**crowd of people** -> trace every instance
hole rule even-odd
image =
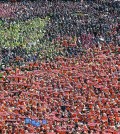
[[[118,2],[111,1],[107,2],[103,2],[95,3],[96,2],[87,3],[85,0],[81,5],[81,2],[73,2],[69,1],[67,2],[61,1],[55,2],[43,1],[39,2],[39,1],[32,2],[28,1],[28,2],[23,1],[23,2],[13,4],[9,3],[8,5],[4,6],[4,10],[8,8],[9,4],[12,6],[11,13],[12,20],[16,19],[18,20],[20,19],[25,20],[34,17],[39,16],[37,17],[45,18],[46,16],[50,16],[51,20],[46,28],[46,36],[51,38],[53,37],[54,38],[60,36],[66,36],[64,35],[71,36],[75,36],[80,37],[81,34],[90,34],[94,35],[95,38],[102,36],[107,43],[111,42],[113,40],[117,42],[115,43],[118,43],[119,29],[119,25],[120,21],[119,14],[120,3]],[[10,17],[8,20],[11,21]]]
[[[120,134],[120,86],[119,84],[120,80],[119,76],[120,64],[120,59],[119,55],[120,49],[119,45],[120,41],[119,31],[120,29],[119,6],[119,2],[115,2],[111,0],[109,2],[101,1],[89,1],[77,2],[66,1],[68,2],[60,1],[51,2],[47,1],[38,1],[33,2],[27,1],[3,4],[1,9],[9,7],[12,7],[8,14],[3,9],[1,19],[8,23],[12,21],[20,20],[24,21],[31,18],[38,17],[44,18],[49,15],[50,20],[45,28],[46,32],[43,38],[38,41],[43,42],[52,42],[52,44],[59,44],[58,49],[64,53],[63,55],[59,55],[51,61],[41,61],[39,58],[40,49],[37,50],[28,54],[26,49],[22,45],[14,48],[5,48],[0,45],[0,62],[6,66],[0,68],[0,133],[17,134],[96,134]],[[14,62],[17,66],[13,66]],[[42,123],[43,119],[46,123]],[[8,18],[5,18],[6,14]]]
[[[107,44],[114,42],[115,46],[120,44],[120,38],[119,34],[120,30],[120,20],[119,16],[120,12],[119,10],[120,6],[120,2],[115,2],[111,0],[112,1],[106,2],[102,1],[98,2],[91,1],[90,3],[85,1],[81,2],[75,1],[77,2],[67,1],[68,2],[62,1],[51,2],[49,1],[33,1],[35,2],[28,1],[24,1],[16,3],[13,3],[3,4],[4,9],[3,12],[7,9],[10,11],[3,13],[2,18],[3,19],[5,19],[8,23],[12,21],[19,20],[27,20],[31,18],[38,17],[45,18],[46,16],[51,18],[47,25],[45,29],[46,32],[42,40],[43,41],[48,40],[51,42],[57,38],[61,37],[62,41],[67,39],[67,42],[69,42],[68,38],[76,39],[76,41],[75,41],[78,46],[78,48],[83,47],[87,48],[91,47],[95,45],[98,46],[103,40]],[[6,52],[1,55],[3,57],[10,59],[9,53],[7,52],[14,53],[13,55],[20,56],[18,55],[20,54],[13,50],[19,48],[15,48],[8,50],[8,48],[1,48]],[[35,54],[31,52],[30,56],[25,58],[24,54],[22,53],[25,53],[26,49],[22,50],[20,49],[21,53],[20,55],[24,57],[25,61],[29,61],[27,59],[33,60],[38,58],[37,54]],[[4,60],[5,61],[7,62],[9,61],[3,58],[3,64],[5,64]],[[76,55],[79,50],[80,49],[76,49],[75,54],[76,52]],[[39,48],[38,50],[39,51],[35,53],[40,53]],[[13,61],[14,60],[14,56],[12,56]],[[10,10],[10,6],[11,8],[11,13]],[[9,16],[8,18],[6,17]]]
[[[98,134],[102,133],[111,134],[119,134],[120,130],[120,104],[119,77],[119,64],[120,60],[118,54],[113,52],[119,51],[119,47],[110,44],[110,48],[109,48],[103,44],[102,47],[102,51],[98,48],[88,49],[86,54],[81,57],[73,57],[69,58],[61,57],[56,57],[55,61],[46,63],[47,62],[33,62],[29,63],[25,66],[20,67],[15,69],[11,67],[5,69],[5,71],[1,71],[2,75],[0,82],[0,100],[1,104],[0,113],[1,117],[0,126],[2,133],[16,133],[25,134],[29,133],[52,134],[89,134]],[[36,121],[41,123],[40,127],[36,127],[29,124],[25,124],[25,118],[29,118]],[[47,124],[42,124],[41,120],[46,120]]]

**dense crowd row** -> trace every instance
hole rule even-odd
[[[25,49],[22,45],[12,48],[8,48],[0,47],[0,64],[5,65],[0,68],[0,133],[30,134],[87,134],[120,134],[120,90],[119,80],[120,61],[119,54],[120,50],[119,43],[119,27],[120,29],[119,22],[119,2],[116,4],[111,0],[107,3],[99,1],[97,4],[94,2],[87,3],[86,1],[81,2],[64,2],[60,1],[54,2],[42,1],[37,1],[33,2],[25,1],[18,3],[13,3],[1,4],[0,6],[2,13],[1,18],[7,22],[19,20],[25,20],[36,17],[44,18],[49,15],[50,19],[46,27],[46,33],[42,39],[38,39],[39,43],[44,42],[48,48],[52,45],[58,45],[57,48],[60,52],[52,61],[46,61],[46,56],[43,62],[39,57],[39,53],[45,53],[45,50],[41,50],[38,44],[36,51],[32,50],[28,52],[29,45],[27,45]],[[30,119],[33,121],[40,122],[37,128],[34,123],[26,123],[26,119]],[[30,48],[36,48],[35,44],[33,43]],[[46,124],[42,124],[42,120],[46,120]],[[4,8],[8,8],[9,12],[6,12]],[[4,19],[6,15],[8,18]],[[16,63],[17,68],[14,67]]]
[[[25,66],[21,66],[21,67],[14,70],[13,68],[7,68],[2,74],[2,78],[0,81],[0,101],[1,105],[0,112],[1,117],[0,126],[2,133],[6,133],[6,131],[10,133],[21,134],[33,133],[56,134],[97,134],[104,133],[115,134],[119,134],[120,130],[120,103],[119,78],[120,60],[118,54],[113,53],[116,49],[119,52],[120,48],[113,45],[109,45],[109,49],[104,43],[101,50],[95,47],[92,49],[87,50],[87,53],[81,57],[72,58],[56,57],[56,61],[45,63],[47,62],[33,62],[29,63]],[[44,125],[41,124],[40,127],[35,127],[31,125],[25,125],[25,118],[29,118],[38,121],[45,119],[48,123]]]
[[[39,16],[37,17],[45,18],[46,16],[50,16],[51,20],[46,28],[46,33],[51,39],[51,37],[55,38],[57,36],[65,36],[63,35],[71,36],[75,36],[79,37],[80,35],[84,33],[88,34],[92,34],[96,37],[103,36],[107,42],[110,42],[111,40],[118,41],[119,25],[120,20],[119,16],[120,12],[119,10],[120,6],[119,2],[110,1],[107,3],[108,2],[94,3],[95,2],[87,3],[85,0],[82,4],[79,2],[73,2],[69,1],[67,2],[61,1],[55,2],[41,1],[29,2],[31,1],[26,2],[24,1],[19,3],[11,4],[12,8],[13,17],[17,19],[18,20],[20,19],[25,20],[34,17]],[[8,8],[9,4],[5,6]]]
[[[99,5],[95,3],[87,4],[85,3],[81,4],[80,2],[70,3],[71,2],[65,3],[60,2],[53,4],[51,16],[52,18],[46,30],[47,30],[47,35],[54,38],[57,36],[61,36],[64,37],[65,35],[70,36],[75,36],[80,37],[82,34],[93,35],[96,40],[98,41],[100,37],[103,37],[106,42],[108,43],[114,40],[114,41],[118,42],[119,29],[119,25],[118,25],[120,20],[119,15],[119,9],[114,7],[110,7],[106,5],[102,4],[103,5]],[[81,41],[83,45],[85,43]]]
[[[1,15],[2,19],[8,17],[6,16],[10,16],[6,19],[6,21],[21,20],[26,20],[31,18],[38,17],[44,18],[49,15],[50,19],[45,29],[45,34],[43,38],[43,43],[45,40],[49,40],[51,42],[55,39],[59,37],[63,39],[61,40],[63,41],[67,39],[68,43],[70,41],[66,38],[76,38],[76,43],[78,47],[78,48],[73,51],[73,49],[68,49],[67,53],[75,53],[75,55],[79,52],[80,48],[79,47],[81,47],[85,46],[86,48],[91,47],[94,45],[98,46],[102,41],[103,41],[108,44],[112,42],[116,45],[120,45],[120,38],[119,34],[120,30],[120,24],[119,26],[120,20],[119,16],[120,12],[119,10],[120,6],[120,3],[111,1],[107,2],[100,2],[96,3],[94,2],[88,3],[85,1],[81,3],[79,2],[75,2],[67,1],[69,2],[60,1],[56,2],[42,1],[36,1],[32,2],[28,1],[22,1],[24,2],[2,4],[1,6],[1,10],[4,9],[2,14]],[[26,49],[22,50],[20,49],[18,50],[19,52],[13,50],[19,48],[14,48],[14,49],[9,51],[8,48],[3,48],[2,52],[7,51],[4,53],[2,53],[1,57],[3,57],[3,64],[7,63],[9,61],[6,59],[12,59],[12,61],[17,57],[15,56],[20,56],[25,59],[25,63],[27,61],[33,61],[37,60],[39,56],[38,57],[40,50],[39,52],[39,48],[35,55],[34,52],[29,53],[25,53]],[[5,10],[7,9],[8,11]],[[11,13],[10,11],[11,8]]]

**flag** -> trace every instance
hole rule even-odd
[[[40,127],[40,122],[36,122],[36,127]]]
[[[31,123],[31,119],[30,118],[26,118],[25,120],[25,124],[30,124]]]
[[[31,125],[36,126],[36,121],[35,120],[31,120]]]
[[[47,124],[47,120],[43,119],[42,122],[43,125],[46,125]]]
[[[35,127],[39,127],[40,126],[40,122],[35,122],[37,121],[33,120],[31,121],[31,125],[33,125]]]

